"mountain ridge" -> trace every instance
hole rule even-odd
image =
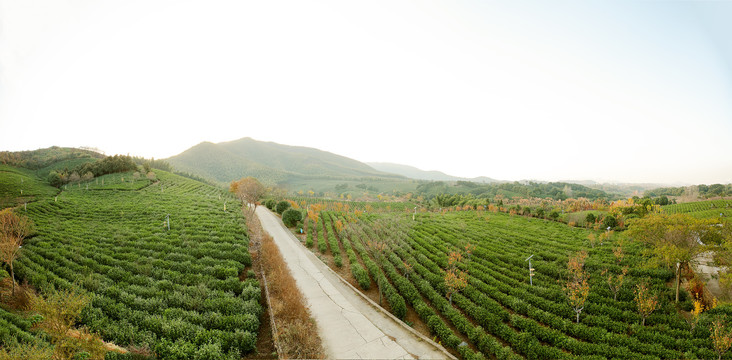
[[[435,170],[424,170],[408,165],[385,162],[368,162],[366,164],[377,170],[388,172],[404,176],[413,179],[419,180],[442,181],[469,181],[479,183],[489,183],[504,182],[489,177],[483,176],[472,178],[459,177],[447,174],[443,172]]]
[[[349,179],[370,177],[396,179],[405,179],[402,176],[379,171],[364,163],[336,154],[314,148],[286,145],[255,140],[249,137],[218,143],[202,142],[177,155],[164,159],[178,170],[205,177],[224,183],[246,176],[253,176],[268,184],[284,184],[301,179]]]

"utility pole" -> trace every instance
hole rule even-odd
[[[529,265],[530,284],[531,285],[533,286],[533,282],[534,268],[532,268],[531,262],[531,258],[535,255],[532,254],[532,255],[528,257],[525,261],[528,261]]]
[[[415,221],[416,211],[417,211],[417,207],[414,207],[413,220],[414,221]]]
[[[166,214],[166,218],[167,228],[169,232],[170,230],[170,223],[169,214]]]

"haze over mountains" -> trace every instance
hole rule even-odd
[[[364,179],[388,181],[420,180],[435,181],[468,181],[478,183],[499,183],[507,181],[484,176],[472,178],[458,177],[434,170],[426,171],[407,165],[384,162],[374,162],[364,163],[350,158],[309,147],[283,145],[278,143],[261,141],[247,137],[240,139],[221,143],[202,142],[175,156],[165,159],[178,171],[189,173],[221,183],[227,183],[245,176],[253,176],[268,184],[290,185],[315,180],[344,180],[355,181]],[[602,185],[597,182],[589,180],[567,180],[563,182],[594,186]],[[638,190],[658,187],[663,184],[635,184]],[[547,182],[540,180],[530,180],[538,183]],[[522,183],[530,181],[525,179]]]
[[[178,171],[186,172],[220,182],[227,183],[245,176],[252,176],[270,184],[290,183],[302,179],[354,179],[365,178],[406,179],[402,176],[377,170],[366,164],[349,158],[313,148],[283,145],[271,142],[258,141],[250,138],[244,138],[237,140],[219,143],[203,142],[175,156],[165,159]]]
[[[488,183],[499,182],[501,181],[492,178],[483,176],[474,178],[468,178],[458,177],[446,174],[440,171],[433,170],[429,171],[422,170],[412,166],[392,163],[380,162],[369,162],[368,165],[377,170],[400,175],[413,179],[437,181],[469,181],[481,183]]]

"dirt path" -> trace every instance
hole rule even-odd
[[[260,205],[256,211],[264,230],[272,236],[280,250],[299,288],[307,300],[311,313],[317,324],[328,358],[345,359],[391,359],[408,358],[431,359],[455,359],[439,346],[383,311],[374,304],[355,291],[351,286],[344,282],[314,255],[309,251],[287,230],[279,219],[264,207]]]

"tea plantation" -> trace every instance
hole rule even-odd
[[[321,211],[317,226],[309,225],[309,229],[318,228],[317,251],[343,258],[357,284],[366,290],[381,284],[386,305],[396,317],[404,318],[412,310],[427,327],[431,336],[462,358],[597,359],[649,359],[716,358],[710,337],[710,320],[716,316],[729,317],[729,307],[725,306],[704,312],[695,327],[686,321],[681,312],[692,309],[691,297],[685,291],[679,304],[674,303],[673,290],[667,284],[675,276],[671,270],[650,267],[643,256],[641,246],[618,234],[602,244],[588,242],[589,230],[571,227],[560,223],[505,214],[471,210],[445,213],[418,213],[413,221],[410,213],[363,213],[355,222],[353,214],[335,211]],[[584,266],[589,276],[589,295],[577,323],[576,316],[563,289],[568,277],[568,257],[583,248],[589,254]],[[643,326],[637,307],[634,291],[639,282],[647,282],[658,300],[658,305]],[[462,259],[456,266],[467,274],[467,287],[450,295],[445,281],[452,253],[463,253]],[[608,273],[616,278],[624,266],[630,269],[616,298],[608,284]],[[325,239],[319,236],[322,221],[329,234],[338,234],[337,238]],[[530,283],[527,258],[532,255],[534,275]],[[615,253],[623,240],[623,256],[619,260]],[[379,242],[386,248],[384,252],[372,251]]]
[[[26,281],[42,293],[51,289],[81,289],[93,295],[91,305],[82,313],[81,324],[100,334],[104,340],[124,347],[141,349],[162,359],[187,359],[206,358],[237,359],[253,350],[256,344],[262,310],[259,283],[247,269],[251,264],[247,237],[239,203],[224,190],[156,169],[156,179],[139,178],[131,173],[106,175],[87,182],[66,185],[56,196],[40,186],[34,193],[36,199],[16,211],[30,217],[36,224],[36,235],[26,240],[15,266],[16,275],[22,281]],[[23,317],[0,309],[0,342],[19,340],[24,342],[43,341]],[[106,358],[123,358],[133,356],[109,353]]]

